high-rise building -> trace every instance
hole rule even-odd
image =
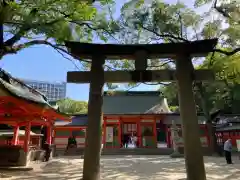
[[[66,96],[66,82],[51,82],[45,81],[31,80],[27,80],[25,79],[22,81],[31,87],[41,92],[47,97],[49,101],[54,101],[65,98]]]

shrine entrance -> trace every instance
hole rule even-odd
[[[105,117],[104,115],[103,128],[103,142],[104,148],[122,148],[127,147],[125,145],[130,142],[130,139],[133,135],[136,139],[135,148],[156,148],[157,146],[156,120],[156,118],[160,117],[162,116],[156,115],[123,115],[115,116],[117,115],[110,116],[112,115],[106,115]]]
[[[156,148],[157,144],[155,143],[157,143],[156,138],[156,126],[152,123],[141,123],[140,129],[141,135],[141,140],[140,138],[141,142],[140,140],[141,144],[141,147],[146,148]]]
[[[165,148],[169,147],[170,141],[168,138],[168,129],[167,124],[164,124],[162,120],[160,120],[156,122],[157,140],[157,148]]]
[[[195,70],[192,61],[192,57],[203,57],[214,50],[217,43],[217,39],[211,39],[198,41],[162,44],[143,44],[131,45],[109,44],[92,44],[76,42],[65,42],[66,45],[72,55],[80,59],[91,59],[91,71],[81,72],[68,72],[67,77],[67,82],[76,83],[90,83],[90,87],[88,107],[88,124],[86,136],[86,143],[87,145],[85,149],[83,171],[83,180],[100,180],[100,161],[102,138],[102,134],[101,130],[103,114],[102,115],[103,92],[104,83],[109,82],[113,83],[140,82],[167,82],[176,81],[178,88],[180,113],[182,121],[184,144],[184,148],[186,163],[187,179],[196,180],[206,180],[206,176],[200,139],[200,135],[197,115],[194,101],[193,86],[193,81],[197,81],[214,80],[214,73],[209,70]],[[104,71],[105,59],[110,60],[117,60],[126,59],[135,61],[135,70],[131,71]],[[176,70],[147,70],[148,64],[148,59],[159,59],[159,58],[175,60]]]
[[[138,126],[136,122],[135,123],[133,122],[122,122],[122,127],[121,125],[122,131],[122,135],[121,140],[123,148],[128,142],[129,144],[130,138],[130,137],[134,136],[138,138],[137,139],[136,147],[139,147],[139,137],[137,133],[138,133]]]

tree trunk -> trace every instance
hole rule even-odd
[[[100,55],[101,56],[94,55],[92,60],[91,75],[90,87],[88,107],[88,122],[86,136],[86,140],[84,156],[83,175],[83,180],[99,180],[100,178],[100,157],[101,153],[102,135],[102,107],[103,99],[104,73],[104,67],[103,67],[105,59],[104,57]]]
[[[1,18],[0,21],[0,61],[2,59],[4,52],[4,45],[3,30],[3,25],[1,21]],[[1,17],[1,12],[0,15]]]
[[[210,113],[210,109],[207,102],[207,94],[206,90],[203,85],[202,82],[198,82],[194,84],[197,86],[199,94],[201,97],[201,103],[204,115],[206,121],[207,129],[209,140],[209,148],[212,154],[218,152],[217,141],[215,133],[215,130],[212,123],[213,119],[211,119]]]
[[[176,70],[179,98],[180,112],[182,123],[184,143],[184,149],[187,177],[188,180],[206,180],[206,176],[203,158],[202,148],[200,140],[200,129],[197,116],[195,100],[193,92],[193,84],[192,77],[194,68],[193,67],[191,59],[187,55],[177,59],[176,62]]]
[[[207,125],[207,129],[209,140],[209,148],[212,154],[213,153],[215,152],[214,142],[214,138],[215,134],[213,134],[212,123],[211,122],[207,122],[206,125]]]
[[[209,147],[212,153],[214,154],[219,153],[221,155],[219,151],[219,149],[216,136],[215,133],[216,133],[216,129],[215,128],[211,122],[207,122],[207,127],[209,138],[210,143],[209,141]]]

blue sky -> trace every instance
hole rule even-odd
[[[67,72],[73,70],[77,70],[73,63],[65,58],[53,49],[51,47],[40,45],[42,46],[34,46],[23,50],[17,53],[17,54],[5,56],[0,63],[0,67],[4,69],[10,73],[14,76],[20,78],[37,80],[56,81],[66,81]],[[88,100],[89,86],[88,84],[67,84],[67,97],[78,100]],[[155,90],[159,87],[153,86],[142,85],[138,87],[131,90]],[[193,0],[184,0],[183,2],[192,7],[193,3]],[[126,0],[118,0],[117,3],[118,7],[122,6]],[[118,16],[120,7],[118,8],[115,15]],[[172,3],[177,2],[174,0],[166,1]],[[197,10],[199,11],[204,11],[206,8],[202,9]]]

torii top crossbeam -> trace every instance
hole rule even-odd
[[[129,45],[123,44],[95,44],[75,42],[69,41],[65,42],[66,46],[68,47],[70,52],[79,58],[91,59],[93,54],[97,54],[100,53],[105,55],[106,59],[124,59],[135,60],[135,53],[142,50],[147,52],[148,59],[155,58],[174,58],[180,54],[186,54],[192,57],[202,57],[206,56],[210,52],[212,52],[217,43],[218,39],[210,39],[208,40],[204,40],[184,42],[174,43],[150,44],[133,44]]]

